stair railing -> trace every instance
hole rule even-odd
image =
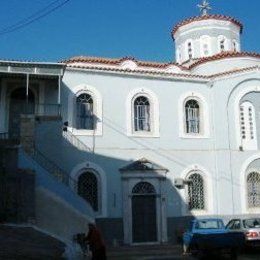
[[[41,152],[40,152],[35,146],[30,155],[39,165],[50,173],[55,179],[69,187],[74,191],[76,190],[77,184],[76,180],[75,180],[72,178],[70,176],[65,170],[61,168],[54,162],[48,158]]]
[[[66,128],[66,131],[63,131],[63,137],[70,143],[78,149],[84,151],[88,152],[92,152],[91,148],[90,148],[75,135],[70,131]]]

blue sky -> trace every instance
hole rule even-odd
[[[141,60],[169,62],[173,60],[174,46],[170,33],[174,25],[185,18],[200,14],[196,6],[202,0],[70,0],[66,5],[47,16],[20,30],[7,34],[0,34],[0,59],[10,59],[44,61],[58,61],[72,56],[81,55],[119,58],[127,56],[131,56]],[[260,52],[260,0],[211,0],[212,9],[211,13],[230,15],[240,20],[244,25],[244,32],[242,36],[242,50]],[[30,15],[54,0],[1,0],[0,17],[0,32],[5,28]]]

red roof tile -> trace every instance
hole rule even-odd
[[[204,63],[214,61],[223,59],[228,58],[246,57],[260,58],[260,53],[246,52],[222,52],[215,55],[207,57],[202,58],[197,61],[195,61],[191,66],[190,64],[189,69],[191,69],[195,67]]]
[[[206,15],[204,16],[197,16],[186,19],[182,21],[175,26],[172,31],[172,37],[174,40],[174,35],[180,27],[184,26],[185,25],[189,24],[193,22],[199,21],[212,19],[216,20],[220,20],[229,21],[233,23],[239,27],[240,27],[240,32],[242,33],[243,28],[243,24],[239,21],[234,18],[230,17],[231,16],[219,15]]]
[[[116,65],[120,65],[123,61],[130,60],[131,60],[137,64],[138,66],[156,68],[166,68],[171,65],[177,66],[178,67],[183,70],[186,70],[187,68],[180,65],[180,64],[172,62],[167,63],[163,63],[146,61],[139,61],[132,57],[124,57],[119,59],[105,58],[100,57],[80,56],[75,56],[77,57],[73,57],[66,60],[61,61],[61,62],[66,64],[77,63],[93,63],[97,64]]]

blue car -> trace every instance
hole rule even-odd
[[[210,255],[215,253],[220,254],[229,254],[232,259],[236,259],[238,251],[244,246],[245,237],[242,232],[230,232],[230,230],[226,229],[222,220],[218,219],[208,218],[210,219],[196,219],[191,221],[188,229],[183,235],[183,249],[184,253],[190,253],[194,255],[201,256],[205,256]]]

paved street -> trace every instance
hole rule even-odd
[[[122,250],[116,251],[118,250],[108,252],[108,259],[111,260],[180,260],[195,260],[196,258],[189,256],[183,256],[181,246],[177,245],[176,246],[164,247],[153,247],[155,248],[140,247],[130,248]],[[258,251],[252,251],[245,253],[241,254],[238,258],[238,260],[253,260],[260,259],[260,250]],[[229,259],[228,257],[221,257],[218,255],[219,256],[215,257],[210,256],[210,260]],[[204,259],[209,259],[209,257],[205,257]]]
[[[178,259],[187,260],[193,260],[197,258],[192,257],[176,255],[177,256],[169,257],[150,257],[140,258],[140,260],[142,259],[143,260],[180,260]],[[238,258],[238,260],[247,260],[260,259],[260,252],[258,253],[249,253],[241,255]],[[219,260],[220,258],[219,256],[215,258],[214,257],[210,257],[211,260]],[[230,259],[227,257],[223,257],[220,259]],[[205,260],[207,259],[205,256]]]

